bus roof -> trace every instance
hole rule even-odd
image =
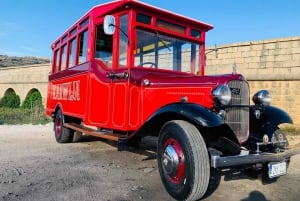
[[[137,0],[117,0],[113,1],[102,4],[97,5],[93,7],[78,20],[61,35],[56,39],[54,43],[60,39],[61,37],[65,36],[67,32],[74,28],[77,24],[83,20],[88,16],[91,18],[102,16],[109,14],[133,7],[136,9],[145,10],[154,14],[155,15],[157,15],[172,19],[172,20],[179,21],[184,24],[187,24],[192,26],[201,28],[201,30],[206,31],[213,29],[213,26],[207,23],[181,15],[177,13],[166,10]],[[169,17],[172,16],[171,18]]]
[[[98,5],[94,7],[90,10],[91,12],[94,8],[95,9],[97,10],[98,8],[102,10],[104,16],[107,12],[110,12],[114,10],[117,10],[121,8],[125,8],[127,6],[134,6],[138,8],[142,8],[148,11],[151,10],[151,12],[159,13],[161,14],[162,13],[167,16],[170,15],[178,17],[187,21],[194,24],[195,23],[202,27],[206,26],[206,31],[210,30],[214,27],[213,26],[207,23],[194,19],[181,15],[177,13],[166,10],[149,4],[136,0],[118,0],[114,1]]]
[[[207,31],[213,29],[213,26],[207,23],[194,19],[181,15],[177,13],[166,10],[137,0],[116,0],[114,1],[97,5],[92,8],[88,13],[93,11],[94,10],[102,10],[104,15],[113,11],[117,10],[121,8],[126,8],[129,6],[134,6],[138,8],[142,8],[153,13],[168,15],[172,15],[172,17],[175,17],[193,24],[196,24],[202,28],[206,27],[205,31]]]

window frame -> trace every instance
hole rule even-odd
[[[77,65],[85,63],[88,61],[88,51],[87,53],[89,46],[88,48],[89,44],[89,30],[87,29],[82,30],[79,34],[78,32],[78,53],[77,55],[78,59],[78,63]],[[83,38],[86,39],[81,42],[81,37],[83,36],[85,35],[87,36]],[[82,49],[81,51],[81,44],[83,48]],[[79,54],[82,53],[82,55]],[[81,60],[82,59],[84,60]]]
[[[78,47],[77,49],[78,40],[76,39],[79,39],[75,36],[76,37],[72,37],[68,42],[68,67],[66,68],[70,68],[73,67],[77,65],[77,51]]]

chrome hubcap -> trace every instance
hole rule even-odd
[[[165,171],[168,175],[172,177],[176,177],[177,175],[178,170],[179,166],[180,160],[176,152],[176,151],[172,145],[168,145],[165,150],[162,159],[162,164]]]

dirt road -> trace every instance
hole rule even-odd
[[[127,151],[118,152],[115,145],[110,142],[86,138],[84,142],[69,144],[59,144],[55,142],[51,124],[44,126],[23,125],[19,126],[0,126],[0,201],[105,201],[133,201],[140,200],[145,201],[172,200],[164,189],[159,176],[154,152],[135,149]],[[211,194],[203,200],[208,201],[230,200],[249,201],[264,201],[268,200],[277,201],[298,201],[300,197],[300,156],[295,156],[292,161],[287,175],[280,177],[276,183],[265,184],[260,178],[256,179],[244,173],[231,170],[219,172],[215,176],[210,189]]]

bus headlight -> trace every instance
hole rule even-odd
[[[259,91],[254,94],[252,99],[255,104],[258,105],[269,106],[271,103],[271,99],[269,91],[265,90],[261,90]]]
[[[231,99],[231,91],[228,86],[223,85],[221,85],[217,87],[212,91],[212,94],[214,98],[214,100],[218,102],[219,104],[224,105],[228,105],[230,103]]]

